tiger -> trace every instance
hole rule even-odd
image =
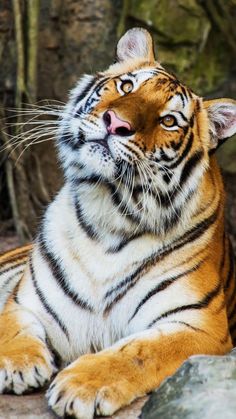
[[[47,208],[33,243],[0,255],[0,393],[10,392],[20,395],[49,384],[46,395],[49,406],[58,417],[72,416],[81,419],[92,419],[95,415],[108,416],[158,387],[164,379],[173,374],[189,356],[200,354],[222,355],[230,351],[236,341],[236,288],[233,250],[226,230],[224,218],[225,191],[215,152],[224,141],[236,133],[236,101],[226,98],[207,100],[197,95],[157,61],[154,54],[154,42],[149,32],[142,28],[132,28],[121,37],[116,47],[116,61],[105,71],[83,76],[72,91],[60,117],[56,141],[59,159],[64,172],[64,185]]]

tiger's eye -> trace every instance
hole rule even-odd
[[[133,83],[130,81],[123,81],[121,85],[121,90],[125,93],[130,93],[133,89]]]
[[[174,127],[172,126],[177,125],[177,122],[175,117],[171,115],[167,115],[163,117],[161,121],[166,127]]]

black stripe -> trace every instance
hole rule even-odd
[[[170,254],[197,239],[216,221],[218,214],[218,207],[214,213],[199,223],[194,227],[188,231],[181,237],[175,240],[171,245],[167,246],[160,252],[155,253],[150,256],[144,260],[140,266],[132,273],[123,280],[116,286],[112,288],[105,294],[104,299],[110,298],[113,294],[117,294],[113,300],[107,304],[104,310],[104,314],[106,314],[113,308],[114,304],[122,299],[126,294],[137,282],[141,278],[143,274],[147,272],[155,265],[160,261]]]
[[[163,75],[167,77],[168,81],[175,81],[175,77],[174,73],[173,75],[167,72],[163,69],[157,67],[156,70],[157,71],[152,71],[152,73],[158,76],[159,75]]]
[[[200,332],[207,333],[207,332],[197,327],[193,326],[186,322],[177,320],[174,320],[170,321],[165,322],[165,324],[168,323],[180,324],[185,326],[197,332],[199,331]]]
[[[90,239],[94,239],[97,237],[97,233],[92,225],[86,221],[83,215],[81,207],[79,203],[78,198],[75,203],[76,216],[80,226]]]
[[[84,88],[82,92],[78,95],[74,103],[74,107],[75,106],[81,101],[82,101],[89,92],[92,87],[96,81],[96,77],[93,77]]]
[[[184,96],[181,92],[177,92],[176,91],[175,96],[179,96],[181,99],[183,107],[185,107],[185,103]]]
[[[89,175],[79,178],[75,179],[73,183],[77,186],[81,184],[85,183],[89,185],[94,185],[98,184],[107,187],[110,191],[112,200],[114,205],[119,207],[119,209],[123,216],[128,216],[133,214],[126,214],[121,211],[125,209],[125,203],[122,205],[120,205],[121,201],[118,193],[115,186],[106,179],[102,179],[100,176],[94,175]],[[125,230],[120,232],[120,243],[113,247],[110,247],[105,253],[116,253],[120,251],[133,240],[141,236],[145,232],[141,232],[133,234],[127,234]],[[88,236],[92,239],[96,238],[97,234],[93,226],[85,221],[79,204],[77,201],[76,205],[76,209],[77,217],[81,226]]]
[[[8,264],[19,260],[19,259],[23,259],[24,257],[28,256],[30,250],[28,248],[27,250],[20,252],[11,256],[11,255],[6,259],[5,260],[5,261],[0,263],[0,269],[4,266]],[[7,256],[7,253],[6,254]]]
[[[178,151],[182,145],[183,138],[181,137],[179,141],[176,143],[174,143],[176,142],[172,140],[170,144],[172,148],[176,151]]]
[[[132,235],[122,238],[119,244],[113,247],[109,248],[106,252],[107,253],[113,253],[111,254],[118,253],[120,251],[132,241],[138,238],[144,234],[144,233],[139,232],[141,233],[136,233]]]
[[[201,109],[201,103],[200,99],[196,99],[195,108],[196,112],[198,113]]]
[[[122,216],[126,217],[130,220],[136,225],[138,224],[139,225],[141,219],[141,215],[132,212],[132,210],[127,212],[127,204],[123,199],[116,186],[109,182],[108,181],[105,185],[110,188],[112,203],[113,201],[113,205],[117,207],[119,212],[123,215]],[[134,193],[135,195],[135,190]]]
[[[24,269],[22,270],[20,270],[16,272],[5,280],[2,285],[0,282],[0,287],[3,291],[4,286],[5,287],[17,276],[24,273]]]
[[[165,290],[166,289],[171,285],[178,279],[191,273],[195,271],[199,268],[203,261],[201,261],[198,265],[186,271],[172,277],[164,280],[160,283],[154,288],[147,293],[145,297],[141,300],[130,319],[129,318],[129,322],[134,318],[144,304],[152,297],[158,293]]]
[[[107,81],[111,79],[109,76],[108,77],[104,77],[96,84],[95,84],[94,88],[90,94],[84,106],[84,110],[86,111],[89,105],[90,107],[91,105],[91,100],[94,93],[96,93],[98,94],[99,89],[101,89]]]
[[[16,263],[13,265],[9,267],[4,270],[0,271],[0,276],[7,273],[8,272],[9,272],[14,269],[20,266],[22,266],[26,264],[26,261],[22,261],[17,263]]]
[[[78,186],[83,183],[88,183],[93,185],[97,183],[101,184],[106,187],[110,192],[112,201],[114,206],[118,208],[119,213],[121,213],[123,217],[127,217],[136,225],[140,223],[141,216],[136,216],[138,215],[131,212],[131,211],[127,212],[126,204],[123,199],[119,192],[117,187],[106,179],[102,179],[102,178],[95,175],[89,175],[91,176],[75,179],[74,184]],[[97,237],[97,233],[91,224],[87,223],[84,218],[79,203],[76,203],[76,207],[78,204],[78,208],[76,208],[77,216],[81,226],[90,238],[93,239]]]
[[[193,97],[193,93],[191,89],[189,87],[188,89],[188,93],[190,98],[192,99]]]
[[[171,216],[165,216],[163,220],[162,221],[162,227],[161,227],[165,233],[174,228],[179,221],[180,221],[183,209],[183,207],[178,207],[180,208],[174,208],[173,212],[172,212]],[[188,199],[186,199],[185,205],[187,203]],[[190,193],[187,198],[188,198],[190,199]]]
[[[228,341],[230,336],[229,335],[229,330],[226,331],[228,332],[226,332],[224,337],[221,339],[220,340],[220,341],[222,344],[226,344]]]
[[[201,160],[203,156],[203,152],[202,151],[198,151],[191,156],[183,168],[180,179],[180,185],[183,185],[190,176],[192,172],[196,166]]]
[[[160,151],[160,160],[158,161],[163,161],[168,162],[173,161],[173,157],[169,157],[164,151],[161,146]]]
[[[160,200],[161,206],[161,207],[165,208],[169,208],[171,204],[171,206],[173,206],[173,202],[179,192],[178,188],[174,188],[167,194],[160,192],[159,192],[158,196],[158,200]]]
[[[184,159],[187,155],[191,149],[193,143],[194,137],[194,136],[193,132],[191,132],[188,139],[185,147],[182,153],[177,160],[170,165],[167,166],[168,169],[173,169],[177,167]]]
[[[180,111],[176,111],[177,113],[181,115],[182,119],[186,122],[189,122],[185,115],[184,116],[183,112]],[[190,121],[191,123],[191,120]],[[190,125],[191,127],[191,124]]]
[[[181,242],[176,244],[171,250],[175,250],[181,247],[185,244],[191,243],[193,241],[200,237],[210,226],[214,224],[218,216],[219,208],[218,206],[217,209],[208,217],[200,222],[194,227],[183,235],[181,239]]]
[[[0,260],[2,257],[6,257],[8,254],[10,259],[10,257],[14,257],[20,254],[20,255],[24,253],[29,252],[31,248],[31,244],[26,244],[24,245],[15,247],[7,250],[0,253]]]
[[[141,277],[143,273],[143,265],[142,265],[137,269],[130,275],[120,282],[116,287],[112,288],[105,294],[104,299],[106,299],[110,297],[113,293],[118,293],[112,301],[111,301],[105,306],[103,314],[106,315],[110,312],[114,305],[123,298],[130,289],[134,287],[134,286]]]
[[[189,124],[192,129],[194,125],[194,113],[193,113],[190,119]]]
[[[124,148],[125,148],[131,152],[131,154],[134,154],[137,158],[138,159],[140,158],[140,154],[130,146],[127,144],[125,144],[124,146],[123,144]]]
[[[155,190],[151,189],[151,185],[148,190],[146,185],[138,185],[133,188],[133,195],[137,197],[138,194],[143,193],[153,196],[154,200],[155,198],[163,208],[168,208],[173,202],[179,192],[178,188],[175,187],[167,193],[163,193],[160,191],[157,193]],[[136,203],[138,199],[136,197]]]
[[[188,96],[188,92],[186,88],[182,85],[181,86],[182,94],[183,94],[186,100],[187,103],[189,99]]]
[[[222,288],[221,286],[221,282],[219,282],[215,288],[206,294],[206,296],[201,300],[196,303],[180,306],[165,312],[152,321],[148,326],[148,328],[151,328],[154,324],[163,319],[166,318],[171,315],[174,314],[189,310],[199,310],[208,307],[214,298],[218,295]]]
[[[6,265],[10,264],[11,263],[17,262],[27,257],[29,253],[29,249],[26,253],[26,251],[14,256],[10,257],[3,262],[0,263],[0,270]]]
[[[169,184],[172,179],[173,175],[172,173],[165,173],[162,177],[163,181],[168,184]]]
[[[59,326],[68,339],[69,339],[69,334],[67,329],[63,322],[61,321],[56,313],[52,308],[47,302],[45,297],[43,294],[42,290],[40,289],[36,280],[35,274],[31,258],[30,257],[29,264],[31,276],[32,281],[35,289],[35,291],[39,298],[47,313],[49,313],[53,318]]]
[[[58,263],[54,258],[52,253],[47,249],[46,244],[42,235],[42,234],[38,237],[38,242],[40,247],[41,253],[45,261],[48,265],[51,271],[54,278],[59,286],[67,297],[69,298],[77,305],[81,308],[87,310],[91,312],[93,312],[93,308],[91,307],[87,301],[85,301],[79,297],[77,293],[70,289],[69,288],[69,284],[65,279],[63,271]]]
[[[98,176],[94,174],[89,174],[91,175],[88,175],[76,178],[73,182],[75,186],[79,186],[80,184],[87,183],[93,185],[97,183],[99,184],[101,182],[103,185],[104,181],[101,176]]]
[[[64,145],[69,146],[72,151],[78,151],[82,146],[85,142],[85,137],[82,131],[81,130],[78,134],[76,139],[71,135],[70,135],[65,132],[63,133],[59,139],[59,142],[63,144]]]

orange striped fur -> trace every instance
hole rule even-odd
[[[233,252],[225,226],[224,214],[225,198],[224,187],[214,152],[223,140],[236,132],[236,102],[229,99],[205,101],[181,83],[154,60],[152,39],[143,29],[134,29],[127,32],[118,43],[117,52],[118,62],[103,73],[87,77],[74,89],[61,120],[58,144],[60,157],[65,173],[66,183],[47,210],[38,236],[33,244],[10,251],[0,257],[0,392],[9,391],[20,394],[30,389],[40,387],[50,380],[56,369],[53,360],[55,351],[58,356],[60,371],[47,392],[48,404],[59,417],[71,415],[79,419],[92,419],[95,414],[107,416],[155,388],[190,356],[197,354],[225,355],[236,343],[236,283]]]

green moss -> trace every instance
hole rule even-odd
[[[169,0],[170,1],[162,0],[130,0],[129,15],[136,19],[141,20],[147,25],[151,27],[156,31],[162,33],[167,40],[173,43],[191,43],[195,44],[201,41],[205,26],[209,25],[208,20],[200,6],[198,6],[196,1],[192,0],[183,1]]]
[[[124,11],[121,24],[123,33],[126,26],[144,26],[150,30],[153,34],[158,53],[157,59],[168,69],[174,72],[177,76],[181,80],[195,91],[199,95],[211,97],[218,97],[223,95],[224,85],[230,75],[235,58],[225,35],[225,33],[219,31],[216,27],[212,27],[211,23],[203,9],[199,4],[197,0],[124,0]],[[236,138],[230,140],[219,149],[218,156],[221,165],[224,169],[236,173]],[[236,5],[236,0],[230,0],[230,3]],[[227,27],[231,37],[230,25]]]
[[[223,145],[219,149],[217,153],[217,157],[221,167],[225,170],[231,173],[236,173],[236,136],[234,136],[234,137],[230,139]]]
[[[157,47],[158,55],[158,59],[163,65],[176,73],[176,75],[200,95],[209,95],[213,92],[218,90],[227,78],[229,73],[232,60],[232,56],[226,43],[221,34],[214,31],[208,18],[196,0],[125,0],[126,12],[130,26],[138,25],[142,24],[150,29],[154,36]]]

